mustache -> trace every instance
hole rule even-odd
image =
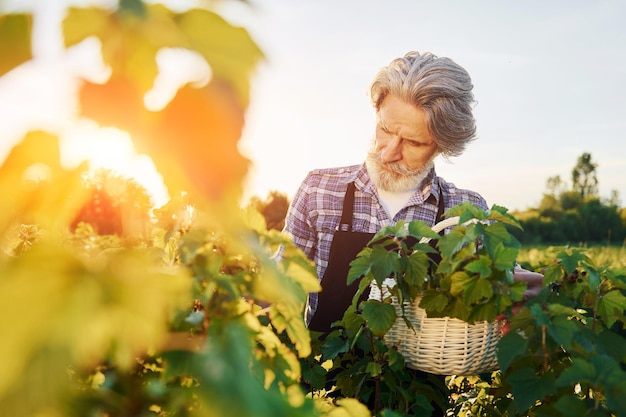
[[[385,167],[390,170],[396,173],[405,176],[415,175],[415,172],[404,165],[398,162],[389,162],[387,163],[382,161],[381,154],[373,149],[371,149],[368,154],[370,161],[381,167]]]

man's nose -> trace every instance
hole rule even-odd
[[[394,162],[398,161],[402,159],[402,142],[400,138],[395,136],[390,140],[389,140],[381,152],[381,156],[382,162],[387,163]]]

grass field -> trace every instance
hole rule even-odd
[[[610,264],[614,268],[626,268],[626,245],[581,245],[568,247],[579,247],[584,249],[586,255],[594,261],[598,265]],[[559,252],[563,250],[567,246],[537,246],[533,247],[522,247],[517,261],[523,266],[529,269],[535,270],[543,266],[552,261]]]

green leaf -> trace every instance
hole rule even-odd
[[[500,242],[494,249],[493,254],[493,261],[494,265],[497,269],[502,270],[513,269],[520,251],[516,248],[512,248],[506,247]]]
[[[523,300],[523,296],[527,288],[527,283],[524,281],[514,281],[513,283],[508,286],[509,290],[509,294],[512,300],[516,302]]]
[[[577,267],[581,261],[587,258],[581,251],[573,250],[572,249],[571,253],[564,251],[557,254],[556,258],[560,260],[567,273],[568,274],[572,273]]]
[[[371,267],[370,260],[372,249],[367,247],[360,251],[360,252],[355,259],[350,262],[350,268],[348,272],[347,280],[347,284],[350,285],[355,281],[366,275],[370,272]]]
[[[440,313],[444,311],[448,304],[448,299],[446,295],[438,291],[434,290],[426,290],[422,295],[420,301],[419,306],[428,312],[433,312]]]
[[[518,220],[512,215],[508,213],[508,209],[504,207],[496,205],[493,205],[486,220],[491,220],[513,226],[518,229],[522,230],[522,227]]]
[[[483,220],[487,218],[488,214],[485,210],[480,207],[476,206],[469,201],[466,201],[458,205],[449,209],[445,212],[446,217],[459,216],[460,218],[459,223],[464,223],[472,219]]]
[[[470,284],[470,283],[476,279],[472,276],[463,271],[459,271],[454,273],[450,276],[451,284],[450,292],[452,296],[458,296],[463,294]]]
[[[553,318],[551,323],[547,327],[548,333],[558,344],[563,346],[567,350],[571,348],[575,335],[579,331],[576,323],[565,316],[560,315]]]
[[[458,299],[454,299],[449,307],[450,309],[449,316],[455,318],[465,321],[469,321],[470,314],[472,309],[464,303]]]
[[[603,320],[609,328],[616,322],[618,318],[623,316],[626,305],[626,297],[618,290],[612,290],[601,296],[598,302],[597,313]]]
[[[440,235],[432,230],[431,226],[427,225],[425,222],[416,220],[409,222],[408,227],[409,234],[418,238],[424,237],[432,239],[439,239]]]
[[[484,303],[476,305],[472,308],[468,320],[466,320],[470,323],[475,323],[479,322],[486,321],[490,322],[494,320],[497,314],[496,307],[493,303]]]
[[[507,242],[508,243],[513,241],[513,239],[503,223],[492,223],[485,226],[480,225],[484,228],[485,241],[487,245],[488,252],[492,255],[493,251],[492,248],[494,248],[499,244],[503,242]]]
[[[557,381],[558,386],[573,386],[579,383],[592,383],[596,380],[597,374],[595,366],[590,362],[584,359],[576,357],[572,359],[572,364],[562,372]]]
[[[391,275],[391,273],[398,270],[400,255],[394,251],[388,251],[383,247],[379,245],[373,247],[370,257],[371,271],[375,279],[380,282]]]
[[[475,279],[470,282],[466,289],[464,293],[464,301],[469,304],[477,303],[482,301],[491,299],[493,295],[493,288],[491,284],[488,280],[482,279]]]
[[[604,331],[597,335],[597,342],[598,350],[607,354],[612,357],[616,360],[621,362],[626,360],[626,343],[624,343],[624,338],[620,335],[614,332],[608,331]]]
[[[489,257],[481,255],[478,259],[471,262],[466,265],[465,269],[470,272],[476,273],[480,275],[480,278],[485,278],[491,275],[491,261]]]
[[[588,412],[588,408],[580,398],[576,396],[572,393],[571,395],[559,397],[555,403],[554,408],[563,416],[585,416]]]
[[[551,283],[558,282],[563,278],[565,273],[562,266],[558,264],[554,263],[546,268],[543,273],[544,274],[543,281],[543,285],[546,286]]]
[[[508,381],[511,385],[514,398],[514,406],[520,413],[524,413],[538,401],[544,400],[545,396],[556,391],[554,376],[550,372],[541,376],[536,375],[534,370],[530,368],[523,368],[512,373],[508,379]]]
[[[341,354],[349,351],[349,345],[350,347],[349,340],[338,337],[329,337],[324,344],[320,350],[323,359],[326,360],[335,358]]]
[[[438,242],[437,246],[443,258],[451,258],[454,253],[455,253],[466,243],[465,238],[465,230],[466,230],[464,226],[456,226],[447,234],[442,237]]]
[[[381,337],[385,335],[390,330],[397,318],[397,314],[395,308],[390,304],[381,302],[374,300],[369,300],[361,303],[362,314],[369,328],[374,335]]]
[[[498,343],[497,357],[499,366],[502,371],[506,371],[514,360],[518,357],[524,356],[528,346],[528,340],[516,332],[510,332],[505,334]]]
[[[428,270],[429,258],[425,253],[421,252],[414,252],[407,257],[407,261],[405,264],[405,275],[404,277],[407,283],[411,286],[420,286],[424,283],[424,279],[426,278]]]
[[[382,367],[379,363],[373,362],[369,362],[366,368],[366,372],[372,377],[376,377],[382,373]]]
[[[0,76],[6,73],[32,58],[31,45],[32,21],[32,15],[28,14],[0,14],[0,58]]]

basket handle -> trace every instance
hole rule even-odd
[[[432,230],[436,233],[438,233],[448,227],[458,225],[458,224],[460,217],[458,216],[453,216],[455,217],[450,217],[443,220],[437,223],[433,226],[432,225]],[[427,243],[432,239],[425,237],[424,237],[420,239],[420,243]]]

